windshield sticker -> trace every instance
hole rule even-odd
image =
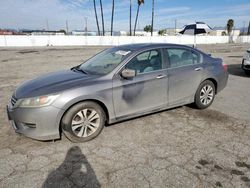
[[[131,52],[132,51],[128,51],[118,50],[120,51],[116,51],[115,54],[125,56]]]

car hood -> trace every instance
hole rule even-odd
[[[81,72],[77,72],[70,70],[65,70],[67,71],[62,71],[50,73],[39,77],[35,79],[25,82],[19,86],[16,90],[14,95],[17,99],[24,98],[34,97],[48,94],[61,92],[68,89],[75,87],[84,85],[90,79],[94,79],[92,78],[97,76],[90,76],[85,74]]]

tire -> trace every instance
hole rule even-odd
[[[208,107],[212,104],[215,97],[215,87],[212,81],[207,80],[203,82],[202,82],[198,88],[195,95],[195,103],[194,101],[195,106],[199,109],[204,109]],[[203,96],[205,97],[202,97]]]
[[[106,116],[101,106],[94,102],[86,101],[87,102],[82,102],[75,105],[69,109],[63,117],[61,123],[61,127],[64,134],[70,141],[75,142],[86,142],[98,136],[101,132],[105,124],[106,120]]]

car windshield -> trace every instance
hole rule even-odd
[[[123,50],[116,48],[110,48],[112,49],[105,50],[102,52],[91,58],[81,65],[79,68],[80,69],[88,74],[97,74],[104,75],[109,73],[117,67],[131,51],[127,50]]]

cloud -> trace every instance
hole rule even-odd
[[[19,1],[13,0],[10,0],[1,2],[0,13],[1,20],[0,21],[0,27],[14,28],[12,27],[20,28],[41,29],[46,28],[46,18],[49,21],[50,29],[56,29],[65,28],[65,23],[68,19],[71,29],[78,28],[84,28],[84,17],[89,17],[89,18],[93,17],[93,11],[88,8],[76,9],[75,6],[84,6],[87,1],[79,0],[70,1],[70,3],[58,0],[17,0]]]
[[[83,30],[85,26],[85,17],[88,17],[88,28],[92,30],[96,30],[96,24],[92,0],[10,0],[6,1],[2,0],[0,8],[0,28],[11,28],[44,29],[46,28],[46,19],[48,19],[50,29],[65,29],[65,23],[68,19],[69,29],[71,30],[78,29]],[[177,26],[181,27],[189,22],[200,21],[204,21],[213,27],[214,26],[224,26],[226,22],[229,18],[234,18],[237,27],[242,26],[243,20],[247,21],[250,20],[250,16],[249,12],[250,8],[250,3],[235,5],[237,6],[228,6],[218,7],[214,5],[216,7],[199,9],[192,6],[189,7],[185,6],[166,6],[166,0],[156,0],[155,15],[155,28],[158,29],[169,27],[174,27],[175,20],[179,21]],[[114,30],[129,30],[129,0],[121,0],[115,2]],[[151,1],[146,1],[140,10],[139,21],[138,25],[141,30],[144,26],[151,23]],[[110,25],[112,1],[103,0],[104,19],[106,30],[110,30]],[[133,11],[132,26],[134,25],[134,21],[137,5],[136,7],[137,0],[132,0],[132,7]],[[98,14],[100,27],[101,27],[101,20],[99,0],[96,0]]]
[[[178,20],[178,26],[181,27],[186,24],[191,22],[198,21],[204,21],[206,22],[213,27],[214,26],[224,26],[229,18],[231,18],[235,20],[236,27],[241,27],[243,22],[243,20],[250,20],[250,16],[249,12],[250,8],[250,4],[248,3],[249,4],[244,4],[233,6],[229,6],[210,8],[205,8],[201,10],[197,10],[191,9],[189,11],[177,12],[175,14],[171,14],[165,15],[159,14],[157,18],[157,22],[158,26],[165,24],[166,24],[167,20],[171,27],[175,26],[174,25],[174,20]]]

